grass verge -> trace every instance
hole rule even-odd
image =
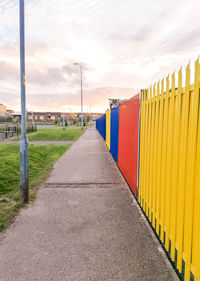
[[[83,132],[80,127],[74,127],[72,128],[67,128],[64,130],[61,128],[43,129],[38,129],[38,131],[27,135],[29,141],[76,141],[83,133]],[[18,140],[21,138],[18,138],[20,137],[12,139],[13,140]]]
[[[0,147],[0,208],[0,231],[3,231],[13,219],[23,205],[21,203],[19,198],[20,198],[19,186],[20,182],[19,161],[19,145],[13,144],[1,144]],[[36,187],[41,183],[48,177],[49,171],[53,166],[53,165],[61,156],[71,145],[70,144],[65,146],[51,144],[51,145],[42,146],[38,146],[29,145],[29,161],[30,171],[29,169],[30,177],[29,185],[30,187],[30,200],[32,201],[35,197]]]

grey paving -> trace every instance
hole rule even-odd
[[[34,203],[27,208],[22,210],[15,222],[6,232],[1,235],[0,244],[0,281],[87,281],[91,280],[100,281],[151,281],[168,281],[175,280],[165,263],[152,238],[150,233],[140,215],[136,206],[132,206],[130,197],[126,186],[121,177],[119,172],[110,157],[101,139],[94,129],[88,129],[84,134],[57,163],[44,187],[39,190],[37,198]]]

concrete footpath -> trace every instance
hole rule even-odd
[[[84,134],[63,156],[56,164],[45,185],[39,190],[37,198],[33,204],[22,210],[16,220],[7,231],[0,235],[0,281],[122,281],[166,281],[176,280],[175,274],[166,263],[155,242],[149,230],[141,216],[136,205],[133,206],[127,186],[124,182],[115,164],[111,158],[103,142],[94,128],[90,128]]]

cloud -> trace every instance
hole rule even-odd
[[[47,87],[52,86],[55,90],[58,85],[65,85],[65,87],[71,87],[75,88],[80,86],[80,72],[79,67],[73,65],[73,62],[70,58],[65,60],[69,62],[64,64],[60,61],[56,63],[52,57],[54,52],[56,52],[56,48],[52,48],[45,44],[28,44],[26,52],[26,76],[30,91],[34,90],[35,86]],[[12,81],[14,86],[17,82],[19,83],[20,72],[19,63],[19,48],[14,44],[9,43],[0,47],[0,58],[4,59],[0,61],[0,81],[6,82],[7,81]],[[87,82],[86,76],[88,72],[92,71],[92,67],[85,63],[80,62],[82,65],[84,71],[83,72],[84,86],[87,87]]]
[[[11,107],[15,108],[16,105],[19,109],[20,103],[20,99],[19,90],[18,93],[14,93],[5,91],[0,91],[1,101],[1,103],[5,104],[8,107],[12,106]]]
[[[200,27],[194,29],[188,33],[175,37],[177,38],[172,38],[171,40],[167,40],[164,42],[159,46],[159,50],[162,50],[163,53],[176,53],[174,52],[183,53],[189,51],[191,52],[193,50],[199,49],[200,43]]]
[[[42,93],[33,93],[31,94],[27,92],[27,106],[29,110],[33,110],[49,111],[47,110],[61,111],[65,108],[72,108],[70,109],[77,108],[79,111],[80,103],[80,90],[73,94],[68,92],[56,94]],[[105,107],[107,107],[108,103],[108,98],[120,98],[127,99],[138,93],[138,90],[131,88],[121,88],[103,87],[101,88],[96,88],[88,90],[83,92],[83,99],[85,108],[91,105],[93,109],[100,107],[101,109],[97,111],[103,112]],[[0,95],[4,97],[1,101],[5,104],[9,104],[10,108],[17,108],[17,110],[20,110],[20,93],[8,92],[0,92]]]
[[[32,66],[28,67],[29,70],[27,76],[28,81],[32,84],[38,84],[43,86],[50,85],[56,85],[62,83],[67,83],[69,87],[70,86],[76,86],[80,79],[81,78],[78,79],[77,75],[77,71],[70,66],[64,65],[66,66],[56,67],[49,67],[47,66],[43,68],[37,68],[37,66]]]
[[[52,108],[56,109],[67,103],[71,106],[79,106],[80,98],[80,69],[72,64],[79,61],[83,66],[84,100],[86,104],[93,104],[105,107],[108,97],[119,97],[123,98],[130,97],[136,89],[143,88],[176,69],[198,54],[200,46],[200,29],[199,18],[200,0],[173,0],[163,1],[155,0],[153,6],[151,1],[141,0],[110,0],[104,1],[76,0],[28,0],[25,4],[26,64],[27,98],[30,107]],[[0,83],[1,102],[6,102],[10,105],[19,107],[19,93],[20,89],[19,78],[19,3],[15,0],[0,0]]]
[[[108,103],[108,98],[129,98],[136,94],[138,92],[136,89],[132,88],[119,88],[103,87],[101,88],[97,88],[91,89],[87,91],[84,91],[83,94],[84,105],[87,106],[91,105],[96,106],[102,106],[106,104],[104,103]],[[62,108],[64,106],[75,106],[80,103],[80,91],[78,91],[74,94],[70,93],[63,93],[55,95],[50,95],[47,93],[42,95],[42,101],[41,98],[41,94],[30,94],[28,100],[30,104],[34,104],[36,106],[40,106],[48,104],[50,107],[53,106],[58,108]]]
[[[17,80],[19,79],[19,68],[18,68],[10,63],[9,63],[5,61],[0,61],[0,80]]]

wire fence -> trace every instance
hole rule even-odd
[[[14,137],[20,136],[21,134],[21,125],[19,124],[1,124],[0,129],[0,140],[8,139]],[[36,132],[37,130],[37,126],[33,125],[27,125],[27,134],[30,133]]]

